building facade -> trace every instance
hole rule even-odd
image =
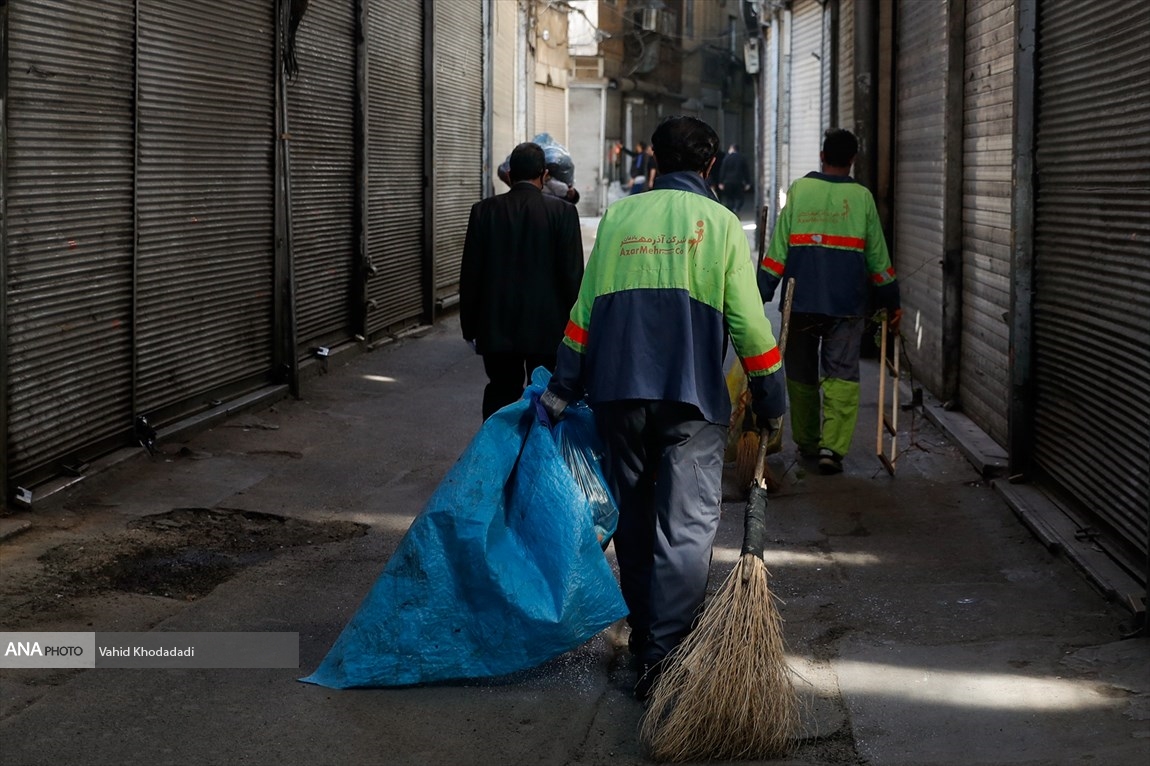
[[[581,194],[580,211],[582,215],[598,216],[621,191],[619,184],[625,180],[628,155],[613,151],[616,141],[631,150],[637,142],[647,142],[660,120],[669,115],[688,114],[702,118],[714,127],[725,144],[736,143],[750,156],[755,148],[755,83],[747,69],[746,52],[749,39],[746,7],[742,0],[573,0],[570,14],[572,75],[569,81],[571,147]]]

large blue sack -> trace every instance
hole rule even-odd
[[[615,508],[608,495],[588,497],[562,453],[561,442],[576,446],[601,482],[592,412],[584,403],[572,405],[554,429],[538,419],[536,401],[550,376],[541,367],[522,398],[489,418],[416,518],[374,586],[316,671],[301,681],[334,688],[385,687],[499,676],[534,667],[577,647],[628,612],[602,549],[613,530]]]

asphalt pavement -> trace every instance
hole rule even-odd
[[[577,650],[516,677],[418,688],[336,691],[297,682],[317,665],[372,585],[411,522],[480,426],[483,371],[451,317],[370,353],[340,353],[304,380],[304,395],[233,415],[205,430],[164,440],[157,456],[127,450],[101,470],[6,521],[29,528],[0,541],[1,630],[299,632],[300,668],[204,670],[117,669],[0,671],[0,764],[636,764],[646,762],[635,733],[643,709],[633,698],[621,627],[610,628]],[[1120,640],[1125,612],[1033,534],[947,438],[917,410],[900,412],[898,475],[889,477],[874,455],[877,368],[864,361],[861,420],[842,476],[823,476],[788,449],[770,462],[783,487],[770,500],[768,562],[804,707],[804,729],[787,763],[898,766],[1080,764],[1142,766],[1150,755],[1150,645],[1146,639]],[[127,550],[145,520],[180,509],[271,515],[314,525],[229,574],[218,586],[192,595],[68,583],[50,565],[105,550]],[[712,591],[737,558],[742,535],[740,490],[731,481],[712,567]],[[350,521],[365,534],[323,536]]]

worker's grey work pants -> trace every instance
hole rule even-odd
[[[706,422],[697,407],[685,403],[632,400],[597,404],[594,409],[598,428],[605,444],[605,473],[620,508],[614,544],[620,570],[621,589],[631,615],[632,645],[642,662],[653,663],[663,658],[685,638],[702,606],[705,596],[713,541],[720,521],[722,462],[728,427]]]

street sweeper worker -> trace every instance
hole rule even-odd
[[[665,118],[651,137],[660,172],[657,189],[616,201],[605,213],[558,353],[555,372],[540,402],[554,421],[568,403],[586,395],[605,446],[604,470],[620,511],[614,542],[631,631],[630,648],[640,674],[635,694],[643,700],[659,674],[659,662],[684,639],[704,601],[713,540],[719,523],[723,458],[731,407],[723,369],[729,336],[747,374],[757,423],[774,433],[786,408],[780,354],[756,287],[754,262],[740,220],[712,197],[705,179],[719,148],[719,138],[709,125],[688,115]]]
[[[857,420],[859,404],[859,356],[870,304],[887,311],[891,330],[897,332],[901,314],[899,289],[872,194],[849,175],[858,151],[858,139],[846,129],[827,129],[820,154],[821,172],[812,172],[792,183],[757,275],[763,303],[771,301],[779,283],[794,278],[795,282],[785,361],[793,437],[802,457],[817,459],[820,473],[841,474],[843,457],[848,453]]]

